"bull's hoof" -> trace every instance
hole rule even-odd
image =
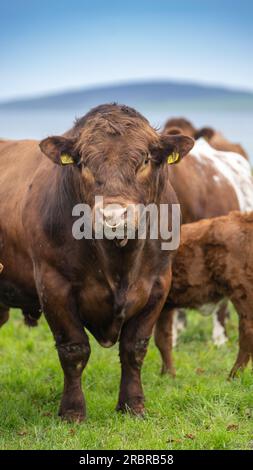
[[[61,419],[71,423],[76,422],[74,423],[79,423],[85,420],[85,415],[84,411],[79,411],[72,409],[65,410],[65,411],[60,409],[58,413]]]
[[[145,408],[143,404],[138,404],[132,405],[134,404],[127,403],[123,402],[125,403],[118,403],[117,408],[116,406],[116,411],[119,412],[126,414],[127,413],[131,414],[133,416],[140,417],[144,417],[145,413]]]

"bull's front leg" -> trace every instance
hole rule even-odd
[[[121,377],[120,390],[118,404],[116,410],[125,412],[128,411],[136,415],[142,415],[144,412],[144,397],[141,380],[141,370],[144,358],[146,354],[149,341],[152,334],[152,330],[159,315],[166,299],[166,292],[161,289],[153,291],[144,310],[137,316],[132,318],[123,326],[120,338],[120,343],[119,347],[121,366]]]
[[[71,421],[80,421],[84,419],[86,414],[86,410],[84,396],[82,391],[81,382],[82,373],[88,361],[90,354],[90,347],[88,338],[78,317],[76,309],[75,301],[71,293],[71,285],[55,271],[45,271],[39,278],[37,285],[38,290],[45,315],[54,337],[60,361],[64,374],[64,388],[59,411],[59,415],[64,419]]]
[[[61,343],[56,344],[60,361],[64,372],[64,388],[59,411],[59,415],[64,419],[71,421],[82,421],[86,416],[86,407],[81,382],[82,373],[88,361],[90,354],[90,348],[87,334],[84,332],[83,338],[78,339],[78,342],[73,342],[74,338],[66,343]]]

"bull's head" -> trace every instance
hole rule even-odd
[[[84,117],[77,121],[73,129],[63,136],[56,136],[47,138],[40,143],[41,150],[56,164],[62,166],[62,172],[71,167],[79,174],[85,201],[94,211],[98,210],[103,216],[104,224],[113,227],[125,223],[126,212],[129,205],[148,204],[154,202],[158,203],[165,184],[168,184],[167,165],[179,162],[191,149],[194,143],[190,137],[182,135],[159,135],[150,125],[146,119],[134,110],[125,106],[113,105],[103,105],[93,110]],[[103,206],[95,205],[95,196],[103,196]],[[134,222],[137,225],[137,214]]]

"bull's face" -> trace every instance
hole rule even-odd
[[[40,143],[40,148],[53,162],[62,166],[62,172],[71,167],[78,173],[83,190],[85,202],[92,206],[93,213],[100,212],[103,218],[103,223],[108,227],[117,227],[125,224],[128,206],[132,206],[147,205],[153,202],[158,203],[167,177],[166,164],[171,163],[176,163],[188,153],[192,147],[194,142],[191,138],[183,135],[160,136],[143,117],[138,114],[131,116],[124,114],[120,108],[114,108],[112,114],[93,116],[80,128],[69,137],[51,137],[44,140]],[[137,210],[132,219],[134,225],[138,226],[138,215]]]

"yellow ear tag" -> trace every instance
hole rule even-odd
[[[73,158],[70,155],[66,154],[62,154],[60,158],[61,160],[61,164],[64,165],[73,164],[74,162]]]
[[[180,158],[180,154],[178,152],[174,152],[168,156],[167,159],[167,163],[170,164],[176,163],[179,159]]]

